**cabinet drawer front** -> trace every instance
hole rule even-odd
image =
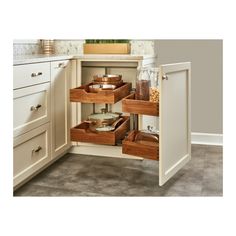
[[[13,85],[14,89],[16,89],[33,85],[50,81],[50,63],[38,63],[34,64],[31,64],[14,66],[13,69]]]
[[[46,83],[44,84],[38,85],[25,88],[14,91],[13,111],[13,115],[14,125],[13,123],[14,131],[14,137],[18,135],[26,132],[32,129],[49,121],[50,117],[50,83]]]
[[[14,141],[14,186],[18,184],[50,161],[50,134],[49,123],[44,125],[16,138]]]

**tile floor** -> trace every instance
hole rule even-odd
[[[102,157],[67,154],[51,166],[20,188],[14,192],[14,196],[223,196],[223,148],[219,146],[192,145],[192,160],[162,187],[158,186],[158,162],[150,160],[136,160]]]

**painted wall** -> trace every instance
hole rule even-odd
[[[84,40],[55,40],[55,53],[58,54],[83,54],[83,46]],[[153,55],[155,53],[154,46],[154,40],[131,40],[131,54],[149,54]],[[40,45],[36,43],[30,43],[30,41],[26,43],[27,44],[21,42],[13,44],[13,50],[14,56],[21,55],[27,55],[38,54],[42,53],[41,50]]]
[[[192,62],[192,132],[223,134],[223,40],[155,40],[155,47],[158,57],[158,64],[181,62],[188,61]]]

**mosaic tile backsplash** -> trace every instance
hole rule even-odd
[[[83,46],[84,40],[55,40],[55,53],[58,54],[83,54]],[[154,40],[131,40],[131,54],[139,54],[143,55],[148,54],[154,55],[155,54],[154,47]],[[39,43],[37,44],[13,44],[13,48],[14,56],[25,55],[41,54],[42,52],[41,48]]]

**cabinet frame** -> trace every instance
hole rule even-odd
[[[68,149],[69,149],[71,145],[70,138],[70,131],[71,121],[70,117],[71,107],[69,99],[69,91],[71,83],[71,64],[70,60],[64,60],[60,61],[57,61],[51,62],[51,100],[52,120],[52,155],[52,159],[53,159],[62,154]],[[66,100],[64,104],[57,104],[60,106],[64,105],[64,114],[56,114],[56,108],[55,108],[57,101],[57,99],[55,95],[57,87],[57,83],[63,83],[64,85],[64,93],[66,96]],[[56,117],[60,115],[64,115],[64,119],[63,123],[65,124],[64,134],[65,142],[57,147],[56,141],[57,137],[56,136],[56,129],[59,127],[56,127]]]

